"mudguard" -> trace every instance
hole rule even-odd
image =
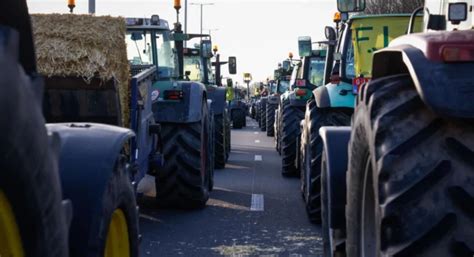
[[[355,104],[355,96],[352,92],[353,88],[350,84],[343,82],[338,83],[340,84],[334,84],[330,83],[324,86],[321,86],[313,90],[313,95],[315,99],[318,108],[335,107],[341,107],[354,108]]]
[[[133,137],[134,133],[128,129],[108,125],[77,123],[72,124],[60,123],[58,124],[46,124],[48,132],[59,136],[60,140],[59,165],[59,170],[64,199],[70,199],[73,204],[73,218],[70,233],[70,246],[72,251],[80,252],[87,248],[82,244],[88,244],[81,239],[88,238],[91,233],[98,233],[100,224],[96,219],[101,216],[103,195],[114,170],[116,163],[120,156],[120,153],[126,141]]]
[[[348,161],[348,148],[351,132],[351,127],[321,127],[319,132],[323,142],[324,151],[326,159],[326,170],[322,170],[322,172],[327,172],[327,180],[329,212],[329,226],[333,229],[341,229],[345,228],[345,216],[346,194],[347,185],[346,184],[346,176]]]
[[[153,102],[153,111],[156,123],[192,123],[200,121],[202,115],[201,111],[202,109],[203,97],[206,97],[206,87],[201,83],[185,81],[159,81],[160,84],[169,83],[169,87],[167,86],[160,85],[160,88],[179,89],[183,90],[183,99],[178,101],[174,100],[165,100],[161,97]]]
[[[459,118],[474,118],[474,73],[474,62],[469,62],[449,63],[443,62],[441,54],[444,46],[454,46],[459,49],[467,48],[472,50],[472,43],[474,39],[474,31],[453,31],[449,32],[442,32],[423,34],[414,34],[401,37],[391,42],[389,47],[376,52],[374,56],[373,69],[372,74],[374,79],[387,76],[404,73],[409,73],[418,92],[425,104],[435,112],[443,116],[447,116]]]
[[[212,110],[215,116],[216,115],[221,115],[224,113],[226,106],[226,89],[223,87],[219,87],[211,86],[207,88],[207,97],[212,100]]]
[[[268,101],[269,104],[273,104],[278,105],[279,101],[279,97],[275,95],[271,95],[273,96],[269,96],[267,101]]]
[[[289,106],[294,107],[306,107],[307,100],[305,99],[297,99],[296,95],[294,91],[290,91],[292,92],[289,92],[287,98],[289,101]]]

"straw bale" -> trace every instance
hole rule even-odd
[[[106,16],[77,15],[67,14],[34,14],[32,17],[33,31],[35,43],[38,69],[39,73],[47,77],[58,76],[66,77],[70,76],[83,78],[89,83],[93,77],[106,81],[114,79],[118,84],[122,114],[122,121],[124,126],[129,126],[129,86],[130,74],[127,56],[125,39],[126,27],[125,20],[121,18]]]

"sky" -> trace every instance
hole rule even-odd
[[[324,39],[324,26],[332,25],[332,18],[336,9],[336,0],[196,0],[188,0],[188,33],[200,33],[200,7],[189,3],[214,3],[203,8],[203,23],[204,33],[211,31],[213,44],[218,45],[221,57],[225,59],[229,56],[237,56],[238,74],[231,77],[242,83],[244,71],[252,74],[254,81],[262,81],[273,75],[273,70],[277,68],[277,64],[288,57],[289,51],[298,57],[298,36],[311,36],[313,41],[319,41]],[[157,14],[163,19],[167,20],[172,24],[176,19],[176,13],[173,7],[173,0],[96,0],[96,15],[105,15],[129,17],[149,17],[153,14]],[[69,11],[67,7],[67,0],[27,0],[30,13],[65,13]],[[88,0],[76,0],[75,13],[87,13],[88,7]],[[180,21],[184,23],[184,10],[185,0],[181,0],[183,7],[180,12]],[[226,67],[224,69],[224,76],[228,76]]]

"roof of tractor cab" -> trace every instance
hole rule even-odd
[[[158,24],[152,24],[151,19],[149,18],[137,18],[129,17],[131,18],[126,18],[127,26],[127,30],[170,30],[168,21],[161,19],[160,19]]]
[[[402,13],[398,14],[376,14],[372,15],[366,14],[357,14],[353,16],[350,17],[349,20],[366,19],[376,18],[399,17],[409,17],[412,15],[409,13]]]

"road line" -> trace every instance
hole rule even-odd
[[[254,134],[258,135],[260,133],[258,132],[254,132]]]
[[[262,161],[263,160],[262,155],[255,155],[255,156],[254,160],[257,161]]]
[[[264,211],[264,198],[263,194],[252,194],[251,201],[251,205],[250,210],[253,211]]]
[[[255,140],[255,143],[260,143],[260,140]]]

